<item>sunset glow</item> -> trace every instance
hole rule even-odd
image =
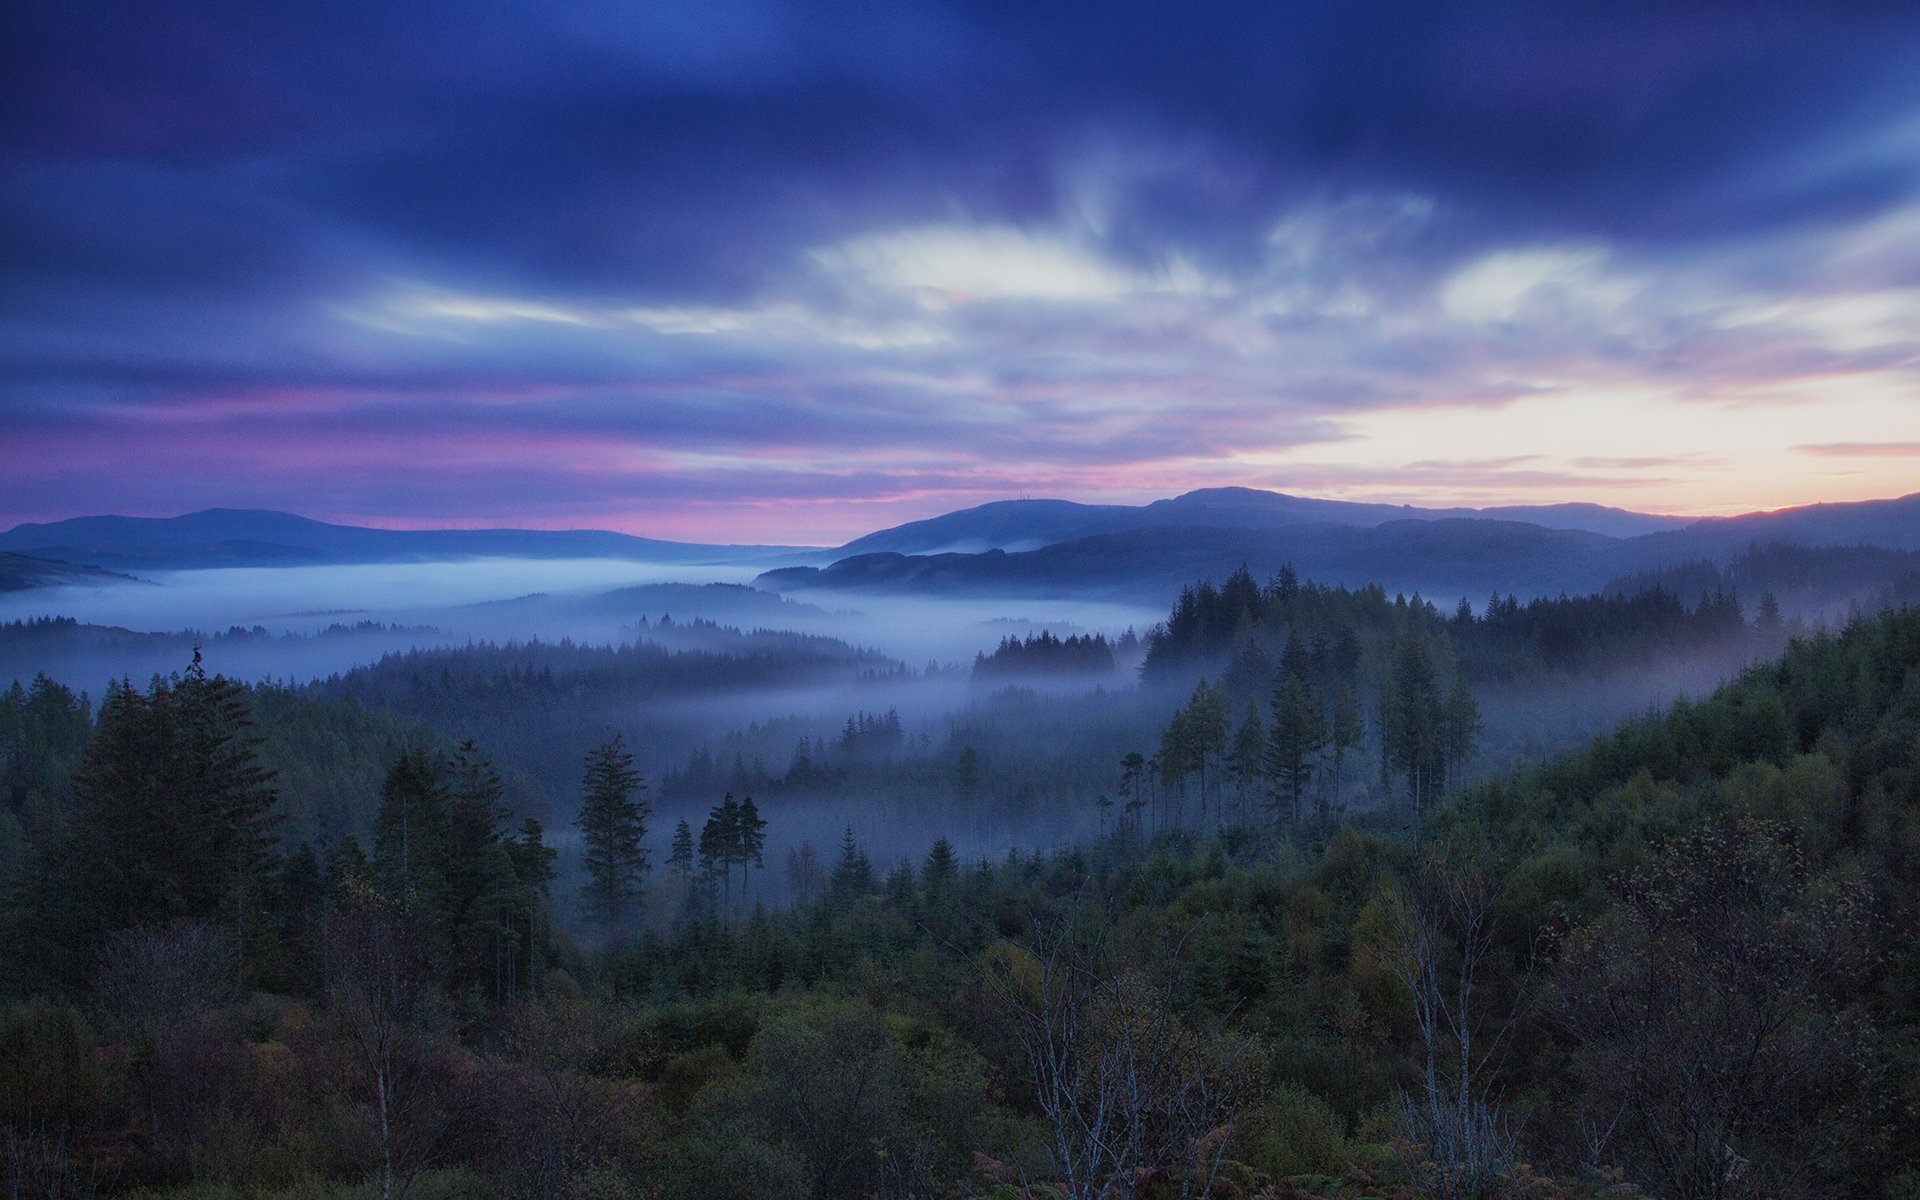
[[[1129,503],[1225,483],[1337,498],[1468,505],[1588,500],[1651,512],[1714,514],[1920,491],[1920,104],[1912,13],[1780,12],[1733,40],[1747,13],[1677,6],[1621,20],[1505,3],[1406,11],[1374,28],[1344,7],[1257,6],[1155,33],[1156,8],[997,12],[918,4],[823,11],[754,4],[607,8],[590,32],[532,5],[403,19],[383,6],[308,21],[267,5],[175,21],[142,6],[100,6],[89,30],[42,10],[13,17],[3,287],[0,524],[108,511],[161,516],[209,506],[280,508],[371,525],[595,526],[676,539],[835,543],[881,526],[1021,494]],[[1081,37],[1096,19],[1128,36]]]

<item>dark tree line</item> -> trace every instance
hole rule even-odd
[[[1116,669],[1113,648],[1102,634],[1070,635],[1062,640],[1044,629],[1040,634],[1022,638],[1004,637],[994,651],[977,655],[971,672],[976,680],[993,680],[1033,676],[1110,676]]]
[[[1324,826],[1339,804],[1349,765],[1367,740],[1370,710],[1382,788],[1403,790],[1414,823],[1442,792],[1457,784],[1477,750],[1482,727],[1478,705],[1462,671],[1455,667],[1444,630],[1429,634],[1417,621],[1400,624],[1382,643],[1385,659],[1370,686],[1358,676],[1359,659],[1311,652],[1296,630],[1289,631],[1264,699],[1247,698],[1236,726],[1234,716],[1235,685],[1213,686],[1203,677],[1161,734],[1157,753],[1149,760],[1134,752],[1122,760],[1123,821],[1137,832],[1141,810],[1152,806],[1156,793],[1165,800],[1153,817],[1155,828],[1185,827],[1190,778],[1198,826],[1252,824],[1254,805],[1264,802],[1273,820],[1298,829],[1309,814]],[[1361,699],[1366,685],[1371,709]]]

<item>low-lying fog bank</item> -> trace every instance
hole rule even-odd
[[[394,652],[483,641],[572,640],[593,645],[633,640],[667,615],[683,624],[698,619],[743,629],[785,629],[831,637],[910,663],[967,663],[1011,634],[1142,631],[1160,615],[1146,606],[1031,599],[848,596],[843,593],[777,595],[743,586],[757,573],[755,567],[590,560],[487,559],[456,562],[171,571],[104,586],[39,588],[0,595],[0,622],[56,616],[144,633],[218,633],[235,628],[301,636],[240,648],[216,668],[253,682],[265,678],[297,682],[330,675]],[[39,669],[69,685],[97,689],[106,678],[169,668],[146,661],[128,645],[120,662],[110,652],[90,654],[84,661],[0,662],[27,677]]]

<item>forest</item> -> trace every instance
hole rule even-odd
[[[915,668],[817,636],[699,627],[614,647],[537,643],[415,651],[311,685],[246,684],[210,672],[198,648],[179,671],[86,694],[42,676],[0,692],[0,1063],[0,1117],[9,1195],[87,1197],[1274,1197],[1904,1197],[1920,1185],[1920,611],[1862,615],[1837,632],[1789,621],[1764,594],[1750,619],[1731,591],[1684,601],[1670,590],[1458,605],[1316,585],[1287,573],[1194,584],[1144,637],[1010,636],[972,668]],[[1495,727],[1517,694],[1582,687],[1683,654],[1730,667],[1731,681],[1539,758]],[[942,820],[1021,808],[1056,837],[994,849],[940,832]],[[793,716],[729,724],[766,696],[798,697]],[[662,730],[686,747],[660,770]]]

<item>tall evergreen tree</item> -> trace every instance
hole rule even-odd
[[[1443,767],[1442,714],[1435,673],[1425,638],[1416,631],[1410,630],[1395,635],[1390,677],[1381,703],[1383,763],[1402,774],[1407,781],[1410,801],[1416,821],[1427,804]]]
[[[1275,798],[1285,802],[1290,822],[1297,827],[1300,820],[1300,800],[1318,768],[1319,756],[1327,741],[1327,727],[1321,694],[1299,675],[1287,674],[1278,684],[1270,700],[1270,718],[1266,757],[1268,779],[1272,781]]]
[[[743,872],[743,893],[745,892],[750,868],[764,868],[764,855],[767,821],[760,816],[758,808],[751,796],[747,796],[740,803],[736,814],[739,861]]]
[[[460,745],[446,776],[447,807],[440,868],[445,885],[441,920],[453,948],[455,985],[471,986],[491,977],[497,992],[504,980],[503,963],[512,957],[502,940],[518,940],[519,881],[512,856],[502,843],[505,814],[501,778],[470,739]]]
[[[73,813],[62,834],[45,843],[16,900],[18,937],[28,959],[58,985],[77,986],[109,936],[132,926],[187,918],[219,922],[233,933],[240,971],[247,970],[248,946],[269,932],[266,919],[272,858],[275,795],[270,774],[259,765],[242,684],[204,675],[198,650],[184,674],[156,681],[145,695],[124,682],[110,686],[101,706],[100,723],[72,778]]]
[[[646,786],[619,734],[587,753],[583,776],[581,801],[577,823],[581,829],[588,880],[583,891],[583,908],[588,917],[612,931],[622,929],[640,907],[649,862],[644,843],[652,804],[643,796]]]
[[[1267,739],[1254,701],[1248,700],[1243,719],[1235,736],[1229,764],[1234,777],[1240,822],[1245,825],[1247,819],[1248,799],[1250,793],[1264,773]]]
[[[687,821],[683,817],[677,824],[671,843],[667,863],[668,874],[684,899],[693,886],[695,867],[695,855],[693,834]]]
[[[1329,729],[1328,743],[1331,750],[1333,775],[1328,806],[1339,803],[1343,782],[1343,766],[1347,753],[1356,748],[1365,736],[1365,724],[1360,702],[1352,686],[1346,683],[1341,683],[1336,694]],[[1323,816],[1330,815],[1323,808]]]
[[[1445,761],[1445,773],[1450,783],[1457,786],[1461,772],[1477,751],[1483,727],[1478,706],[1464,677],[1456,676],[1452,689],[1441,711],[1441,738]]]
[[[937,839],[930,850],[919,879],[928,904],[936,908],[947,902],[958,877],[959,870],[957,857],[950,841],[944,837]]]
[[[447,796],[441,763],[422,746],[412,746],[401,751],[387,774],[375,826],[374,866],[384,892],[397,903],[403,913],[432,918],[443,912],[446,880],[442,871],[446,832]]]
[[[556,876],[557,851],[545,843],[543,825],[536,819],[529,817],[523,820],[516,838],[506,844],[515,878],[519,882],[517,928],[522,934],[515,939],[519,958],[509,978],[509,999],[520,981],[537,982],[540,964],[546,956],[550,940],[549,906],[551,886]]]
[[[244,980],[250,947],[264,929],[278,815],[271,773],[259,763],[257,751],[263,739],[250,733],[252,722],[246,703],[248,689],[243,685],[205,672],[199,647],[175,688],[183,754],[183,774],[177,785],[188,793],[213,841],[206,848],[217,859],[214,871],[240,959],[238,967]]]
[[[723,883],[723,903],[731,913],[731,870],[741,859],[741,806],[729,792],[724,797],[722,803],[711,810],[700,835],[699,848],[702,859],[710,871],[717,867]]]
[[[852,827],[848,825],[845,830],[840,855],[830,878],[830,893],[835,903],[844,904],[870,894],[875,890],[875,880],[871,862],[855,837]]]

